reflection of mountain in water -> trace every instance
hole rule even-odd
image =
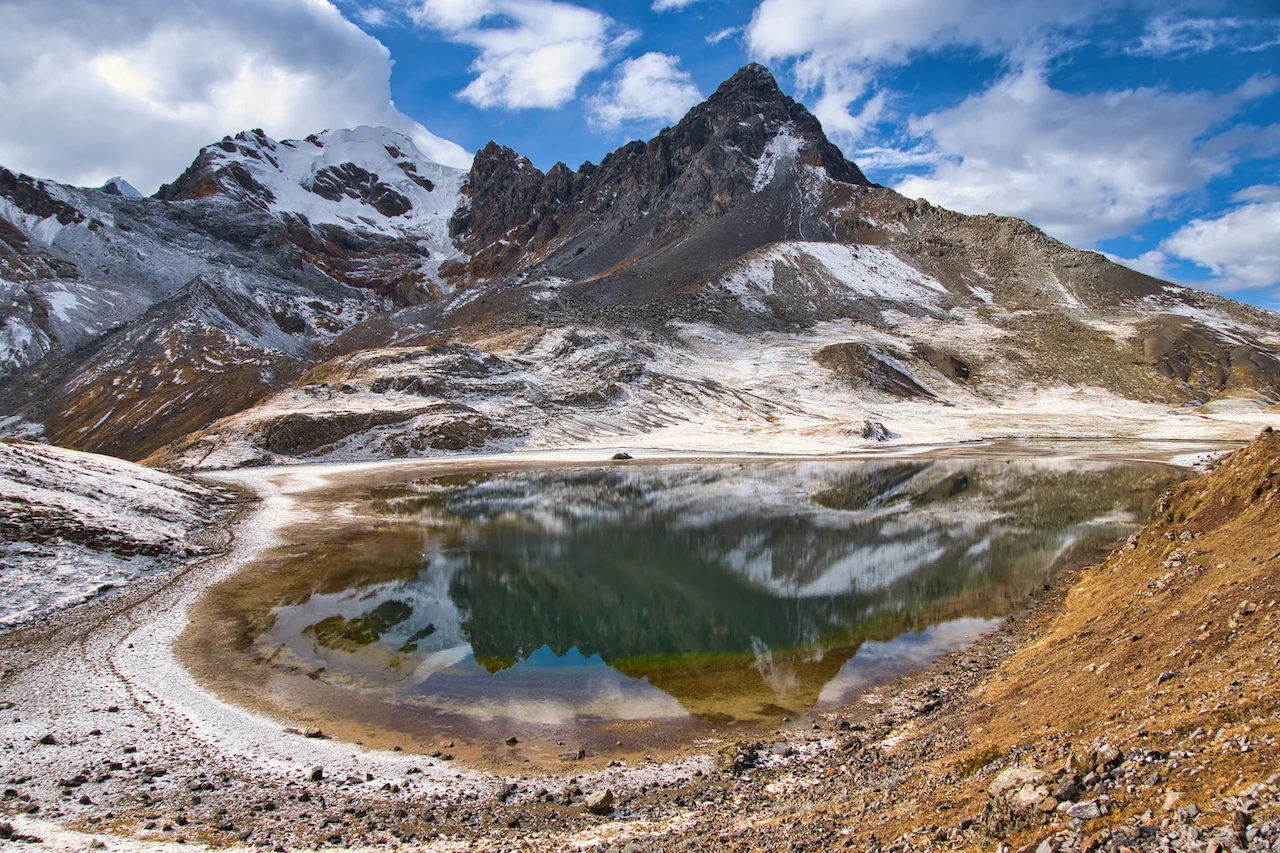
[[[1065,555],[1113,542],[1147,510],[1144,504],[1169,478],[1167,468],[1094,464],[913,462],[902,463],[832,463],[644,468],[501,475],[464,483],[427,482],[384,492],[379,500],[398,525],[460,525],[465,535],[430,546],[418,572],[368,578],[356,588],[313,595],[306,603],[279,608],[269,645],[283,644],[357,680],[361,669],[376,682],[425,691],[429,673],[456,662],[463,646],[493,673],[545,646],[557,655],[595,656],[633,678],[646,677],[703,718],[720,719],[727,704],[737,708],[731,718],[808,706],[865,638],[883,640],[949,617],[997,617],[1011,612]],[[378,547],[374,536],[360,550]]]
[[[1119,494],[1115,483],[1133,480],[1109,468],[1058,470],[1026,465],[862,465],[822,480],[811,504],[787,470],[749,478],[756,489],[716,489],[697,502],[684,497],[688,483],[655,483],[646,491],[627,483],[609,495],[613,475],[487,483],[481,509],[489,520],[482,542],[450,584],[450,596],[467,617],[463,626],[478,657],[510,658],[545,642],[559,654],[574,646],[611,662],[638,656],[749,653],[755,637],[771,650],[811,645],[822,637],[857,632],[858,625],[879,612],[925,611],[938,601],[1008,580],[1017,599],[1040,580],[1054,557],[1071,545],[1103,543],[1116,536],[1115,521],[1135,522],[1142,503],[1137,493]],[[476,508],[476,494],[468,491],[447,506],[463,518]],[[637,493],[651,497],[621,506],[616,495]],[[597,518],[581,510],[593,505],[609,508]]]

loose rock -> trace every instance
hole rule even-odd
[[[604,789],[592,793],[587,796],[584,802],[584,806],[589,813],[601,815],[611,813],[614,799],[613,792],[609,789]]]
[[[997,834],[1002,834],[1013,829],[1027,826],[1036,814],[1040,803],[1051,795],[1048,786],[1052,777],[1044,771],[1033,767],[1021,766],[1007,769],[1001,772],[989,786],[986,819],[988,829]]]

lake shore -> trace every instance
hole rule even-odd
[[[175,577],[155,579],[35,629],[5,634],[0,650],[6,671],[0,698],[14,704],[4,713],[5,771],[14,794],[2,802],[17,832],[44,836],[50,849],[74,849],[91,833],[101,833],[111,846],[168,842],[220,846],[239,843],[394,845],[504,849],[531,843],[543,849],[665,838],[671,844],[697,836],[710,848],[727,849],[756,836],[872,845],[869,830],[886,846],[903,825],[920,829],[920,802],[908,808],[904,785],[939,783],[960,760],[987,749],[959,719],[1009,707],[1007,699],[977,701],[972,692],[1001,685],[1020,656],[1031,654],[1070,601],[1061,591],[1084,582],[1067,576],[1019,619],[925,671],[867,694],[858,703],[756,745],[720,743],[685,758],[517,780],[401,753],[359,750],[347,744],[285,732],[281,725],[218,702],[177,663],[171,649],[195,597],[270,545],[304,492],[330,487],[327,477],[359,475],[352,467],[308,468],[243,472],[262,499],[238,524],[231,552]],[[968,778],[947,783],[960,795],[929,819],[942,845],[981,837],[973,822],[950,837],[981,805],[994,772],[1028,757],[1060,751],[1063,733],[1036,733],[1030,752],[998,726],[985,724],[999,755]],[[1209,446],[1092,448],[1088,454],[1189,461]],[[613,797],[611,816],[586,811],[586,796],[606,789]],[[1267,752],[1266,740],[1253,746],[1241,769]],[[978,452],[1011,455],[1015,448],[989,445]],[[966,453],[963,448],[929,448],[933,454]],[[558,464],[579,465],[585,459],[568,457]],[[545,466],[546,459],[508,461]],[[799,836],[788,821],[803,818]]]

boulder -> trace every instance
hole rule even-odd
[[[892,438],[892,433],[887,429],[883,423],[871,420],[866,420],[863,425],[862,436],[864,439],[873,440],[879,442],[886,441]]]
[[[584,802],[584,806],[587,811],[593,814],[602,815],[609,814],[612,810],[614,798],[610,789],[604,789],[587,795]]]
[[[1101,817],[1103,812],[1100,803],[1096,800],[1077,803],[1067,808],[1066,813],[1069,817],[1084,820],[1092,820]]]
[[[986,821],[988,829],[995,834],[1002,834],[1012,830],[1029,826],[1038,818],[1040,803],[1050,797],[1049,787],[1053,781],[1051,774],[1034,767],[1020,766],[1003,770],[989,786],[986,810]]]

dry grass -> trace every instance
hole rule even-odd
[[[1220,798],[1271,775],[1280,765],[1280,702],[1272,683],[1280,658],[1280,436],[1265,434],[1207,476],[1178,485],[1158,503],[1150,523],[1131,543],[1082,573],[1064,597],[1030,615],[1028,641],[951,714],[915,726],[894,748],[897,752],[919,751],[924,759],[888,807],[866,809],[856,798],[839,808],[875,814],[877,822],[861,820],[851,836],[866,842],[872,828],[881,840],[920,830],[924,814],[944,823],[949,816],[978,815],[985,804],[987,785],[1000,767],[1029,762],[1053,771],[1069,763],[1071,754],[1103,741],[1125,749],[1193,749],[1198,755],[1185,763],[1198,771],[1117,793],[1114,813],[1090,824],[1089,831],[1124,823],[1149,810],[1160,818],[1163,798],[1176,790],[1180,807],[1194,803],[1214,821]],[[931,741],[946,742],[946,730],[965,732],[975,751],[958,761],[955,753],[929,748]],[[1009,839],[1017,850],[1053,829],[1047,825]]]

